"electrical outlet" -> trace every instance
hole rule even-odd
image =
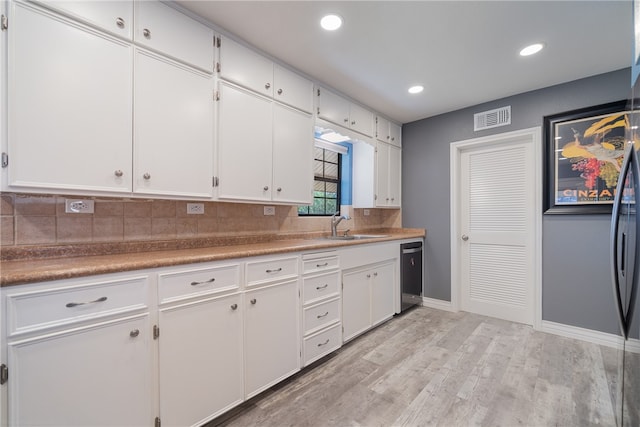
[[[94,200],[78,199],[65,199],[65,212],[68,213],[88,213],[86,214],[94,213]]]
[[[370,210],[368,209],[364,209],[363,211],[363,215],[365,216],[369,216],[370,214]]]
[[[202,203],[187,203],[187,214],[204,214],[204,204]]]
[[[263,209],[264,215],[265,216],[271,216],[275,215],[275,207],[273,206],[264,206],[264,211]]]

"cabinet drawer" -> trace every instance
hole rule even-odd
[[[236,264],[234,265],[220,266],[185,270],[163,273],[159,274],[158,281],[158,297],[161,304],[181,299],[215,293],[238,288],[240,281],[240,266]]]
[[[147,276],[139,276],[127,279],[107,281],[82,282],[75,286],[69,286],[62,288],[28,291],[7,295],[8,324],[9,336],[25,332],[78,322],[147,308],[148,290],[148,281]]]
[[[275,280],[294,277],[298,275],[298,257],[291,257],[289,258],[283,258],[252,262],[247,262],[246,267],[246,281],[248,286],[271,282]]]
[[[341,347],[341,333],[340,329],[341,325],[339,323],[330,328],[308,337],[304,339],[303,345],[304,365],[305,366]]]
[[[328,297],[339,293],[339,272],[337,271],[328,274],[324,274],[312,277],[305,277],[303,280],[303,298],[304,304]]]
[[[303,319],[304,335],[308,334],[340,320],[340,299],[336,297],[336,299],[318,304],[304,309]]]
[[[336,269],[339,265],[339,261],[337,256],[332,256],[328,257],[325,257],[308,260],[303,260],[303,272],[304,274],[320,272],[323,271]]]

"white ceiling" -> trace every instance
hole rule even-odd
[[[631,64],[632,20],[631,0],[577,1],[209,1],[192,1],[178,0],[177,3],[254,46],[398,122],[405,123],[512,95],[627,67]],[[334,32],[326,32],[319,27],[319,19],[327,12],[339,13],[345,20],[342,28]],[[519,57],[520,48],[534,42],[544,42],[547,48],[533,57]],[[407,88],[419,83],[426,88],[420,95],[408,95]]]

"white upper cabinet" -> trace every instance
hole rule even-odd
[[[220,77],[234,83],[258,93],[269,97],[273,97],[273,62],[248,48],[231,39],[223,37],[221,41],[220,54]]]
[[[112,34],[131,40],[133,36],[133,1],[108,1],[104,0],[96,1],[59,1],[53,0],[41,1],[35,1],[44,6],[58,11],[75,19],[97,27]]]
[[[374,207],[391,208],[401,208],[401,148],[389,144],[378,142],[375,147],[367,143],[359,141],[353,145],[353,207],[358,208],[370,208]]]
[[[374,128],[374,116],[372,112],[357,104],[353,103],[342,97],[324,88],[319,88],[317,92],[318,96],[318,109],[317,113],[320,118],[358,132],[367,136],[373,136]]]
[[[9,136],[8,140],[9,166],[8,185],[17,188],[68,189],[90,191],[131,192],[132,66],[132,47],[127,43],[22,3],[12,3],[11,29],[8,33],[9,41]]]
[[[275,100],[299,109],[311,114],[313,107],[313,83],[307,79],[277,64],[274,64],[274,94],[273,96]]]
[[[214,89],[212,76],[197,71],[165,58],[140,50],[135,54],[135,78],[134,111],[135,117],[134,140],[134,193],[176,195],[208,198],[212,195],[213,161],[213,93]]]
[[[275,63],[245,46],[231,39],[223,37],[221,41],[220,52],[220,77],[228,81],[275,100],[311,114],[313,101],[313,83],[307,79]]]
[[[376,116],[376,136],[377,140],[394,145],[400,147],[401,145],[401,126],[394,123],[381,116]]]
[[[207,72],[213,73],[214,34],[212,29],[174,9],[158,1],[135,1],[136,25],[134,37],[135,42],[150,49],[154,50]]]

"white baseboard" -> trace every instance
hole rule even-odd
[[[451,312],[455,312],[450,301],[447,301],[424,297],[422,299],[423,303],[422,304],[423,306],[442,310]]]
[[[606,333],[587,329],[543,320],[541,323],[541,327],[540,331],[543,332],[594,343],[600,345],[618,349],[622,349],[622,337],[614,334]],[[629,340],[627,346],[627,348],[633,352],[633,348],[628,347],[636,347],[640,351],[640,342],[636,340]]]

